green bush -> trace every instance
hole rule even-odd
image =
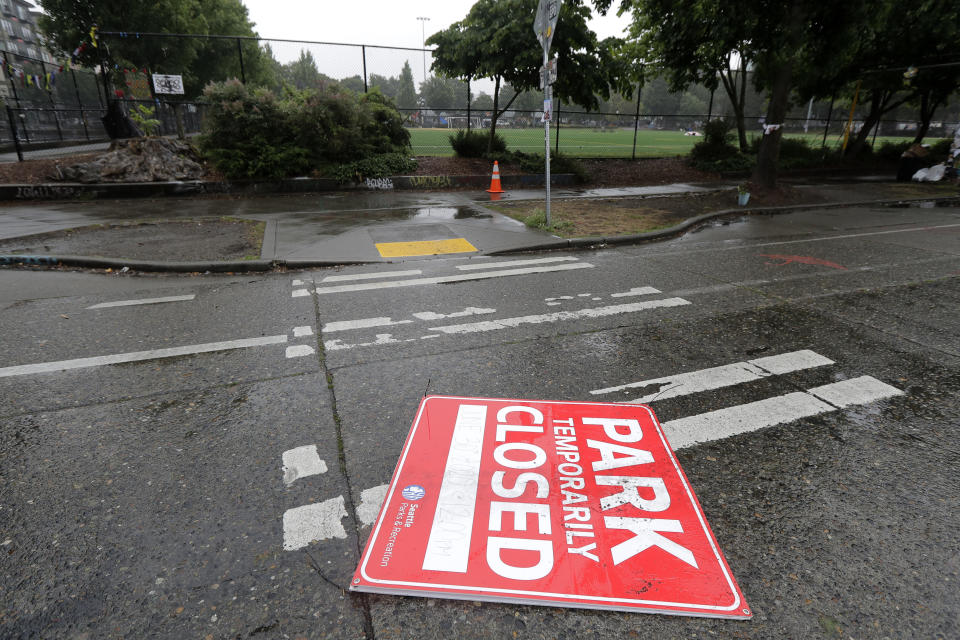
[[[912,140],[906,140],[901,142],[885,142],[877,149],[877,156],[882,160],[891,163],[899,163],[903,153],[913,144]]]
[[[322,91],[286,91],[281,98],[264,89],[250,89],[236,80],[208,85],[204,93],[208,105],[200,146],[207,158],[228,178],[278,178],[305,174],[331,163],[351,163],[379,154],[409,154],[409,133],[402,127],[402,118],[389,100],[375,91],[359,97],[348,91],[340,91],[336,87]]]
[[[535,209],[531,214],[523,219],[524,224],[529,227],[556,233],[568,233],[573,231],[575,225],[569,221],[559,221],[554,218],[552,225],[547,225],[545,211],[541,209]]]
[[[747,170],[753,167],[755,159],[740,152],[738,148],[731,143],[730,124],[722,119],[716,119],[708,122],[704,127],[704,140],[695,144],[688,156],[690,165],[700,170],[714,172],[722,172]]]
[[[337,165],[332,172],[333,176],[339,183],[360,182],[367,178],[381,178],[412,173],[417,169],[418,164],[415,158],[403,153],[390,153],[376,155],[356,161]]]
[[[458,157],[471,158],[484,158],[487,154],[487,149],[490,142],[490,134],[483,131],[470,131],[458,130],[456,134],[449,136],[451,146]],[[506,141],[498,134],[493,137],[490,153],[497,154],[502,154],[506,152]]]
[[[930,154],[937,159],[937,162],[941,162],[944,158],[948,156],[953,140],[951,139],[941,139],[931,145]]]
[[[575,175],[578,182],[586,182],[590,180],[590,175],[579,161],[562,153],[551,153],[551,174],[565,173]],[[538,153],[511,152],[499,159],[509,160],[518,164],[521,170],[527,173],[545,173],[545,155]]]

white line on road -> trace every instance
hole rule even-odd
[[[306,445],[282,452],[282,463],[283,481],[288,486],[298,479],[315,475],[326,473],[328,469],[326,464],[319,456],[316,445]]]
[[[497,312],[496,309],[488,308],[482,308],[468,307],[462,311],[446,314],[442,314],[428,311],[413,313],[413,316],[420,320],[427,321],[434,321],[444,319],[464,317],[475,315],[483,315]]]
[[[389,486],[388,484],[384,484],[361,491],[361,497],[360,504],[356,509],[357,520],[364,526],[371,525],[376,519],[387,493]]]
[[[370,342],[350,344],[343,343],[338,339],[331,340],[323,342],[325,350],[330,351],[345,350],[357,347],[385,345],[390,344],[398,344],[402,341],[393,338],[391,334],[376,334],[374,341]]]
[[[401,271],[396,271],[343,275],[338,275],[328,276],[322,279],[321,282],[338,282],[362,280],[377,279],[391,277],[404,277],[423,274],[421,270],[405,270]]]
[[[493,268],[512,267],[535,264],[544,264],[573,261],[577,261],[580,259],[573,257],[553,257],[549,258],[544,258],[528,260],[519,260],[500,262],[483,262],[476,264],[461,265],[456,267],[459,270],[467,271],[468,270],[478,270],[488,268]]]
[[[195,294],[188,294],[190,295],[173,296],[133,300],[126,300],[101,303],[93,305],[87,307],[87,309],[96,309],[117,307],[141,305],[156,304],[183,301],[189,301],[195,299]]]
[[[294,297],[305,297],[310,295],[309,290],[305,289],[297,289],[292,291],[291,296]]]
[[[616,298],[634,296],[650,295],[653,294],[661,293],[661,291],[652,287],[638,287],[636,288],[631,288],[628,292],[615,293],[611,294],[611,298]]]
[[[293,345],[286,348],[285,357],[288,358],[302,357],[311,355],[315,353],[314,347],[307,345]]]
[[[54,372],[67,370],[174,357],[197,354],[287,343],[287,334],[209,343],[161,349],[75,359],[0,368],[0,378],[23,375]]]
[[[300,326],[294,328],[293,331],[294,337],[313,336],[313,326]]]
[[[340,520],[347,515],[344,503],[343,495],[320,503],[310,504],[287,510],[283,516],[283,528],[284,536],[283,549],[288,550],[296,550],[306,546],[314,541],[319,541],[331,538],[346,538],[347,534]]]
[[[637,312],[655,308],[681,306],[691,304],[688,300],[680,298],[669,298],[635,303],[583,309],[575,311],[564,311],[546,314],[532,315],[500,319],[488,321],[431,327],[430,331],[437,331],[447,334],[463,334],[498,330],[515,327],[525,324],[537,324],[588,318],[597,318],[620,314]]]
[[[325,324],[322,328],[322,332],[327,333],[367,328],[408,324],[412,323],[412,320],[404,320],[394,321],[388,317],[377,317],[371,318],[343,321],[336,321]]]
[[[666,422],[661,425],[673,449],[680,449],[753,431],[836,410],[843,407],[870,402],[903,394],[902,391],[869,376],[864,376],[811,389],[806,392],[796,392]]]
[[[577,263],[543,267],[532,267],[509,269],[424,278],[415,278],[407,280],[391,280],[387,281],[323,287],[318,287],[315,291],[317,295],[404,287],[467,281],[509,276],[533,274],[564,271],[577,269],[592,268],[593,264],[581,262]]]
[[[609,387],[590,391],[593,396],[638,388],[655,387],[657,389],[637,398],[629,399],[630,403],[643,403],[726,387],[753,381],[772,375],[781,375],[795,371],[833,364],[833,361],[809,350],[802,350],[690,372]]]

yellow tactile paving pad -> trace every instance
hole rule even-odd
[[[440,240],[376,243],[375,246],[382,257],[404,257],[471,252],[478,250],[464,238],[455,238]]]

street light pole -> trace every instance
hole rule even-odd
[[[417,17],[416,19],[421,22],[422,32],[423,61],[423,80],[425,83],[427,79],[425,61],[425,22],[431,19],[428,17]]]

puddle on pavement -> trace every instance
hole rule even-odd
[[[493,217],[490,214],[482,213],[475,211],[468,207],[428,207],[413,210],[410,219],[417,220],[450,220],[473,219],[488,219]]]

